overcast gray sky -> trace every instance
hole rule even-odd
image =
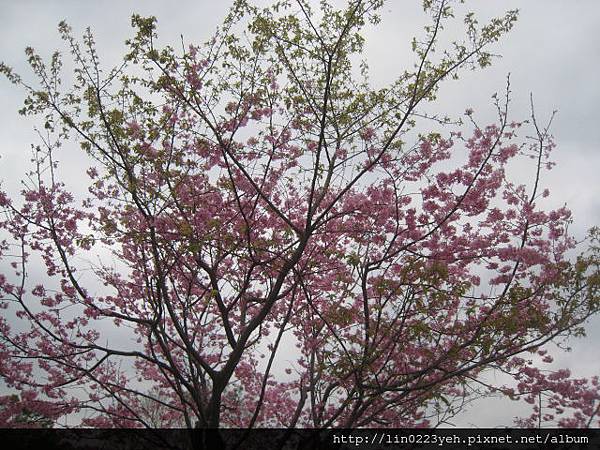
[[[600,67],[600,39],[596,36],[600,25],[600,3],[596,0],[526,0],[479,0],[467,2],[467,6],[483,18],[499,14],[508,9],[519,8],[521,12],[514,30],[493,49],[503,57],[486,70],[467,73],[458,81],[444,84],[433,110],[458,115],[468,107],[474,108],[483,124],[495,116],[490,97],[493,93],[503,91],[507,74],[511,74],[512,100],[512,116],[516,119],[528,118],[529,93],[534,93],[538,117],[545,120],[554,109],[558,110],[552,130],[558,146],[554,156],[557,167],[541,181],[551,189],[552,207],[568,203],[574,214],[573,233],[580,239],[591,226],[600,225],[600,185],[597,178],[600,165],[600,85],[598,78]],[[124,41],[130,34],[130,17],[133,12],[158,16],[159,34],[163,42],[177,42],[182,34],[188,43],[206,41],[222,19],[229,1],[146,1],[102,0],[96,1],[0,0],[0,59],[23,74],[28,75],[23,49],[27,46],[35,47],[42,55],[50,55],[54,49],[63,48],[56,31],[58,22],[65,18],[78,35],[89,25],[95,34],[100,54],[107,63],[117,63],[124,52]],[[375,84],[387,82],[407,66],[407,51],[411,39],[424,23],[419,0],[391,0],[384,9],[382,25],[368,33],[367,57]],[[0,111],[0,175],[4,188],[14,192],[21,176],[28,167],[30,143],[35,141],[31,120],[16,115],[24,94],[2,79],[0,85],[2,104]],[[557,365],[569,366],[575,374],[586,376],[600,373],[600,363],[597,353],[600,319],[589,325],[588,339],[573,343],[574,351],[557,359]],[[472,409],[455,422],[459,425],[495,426],[510,424],[515,412],[510,404],[496,405],[488,402]],[[448,36],[458,31],[449,27]],[[67,166],[77,166],[66,161]]]

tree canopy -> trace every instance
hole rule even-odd
[[[445,43],[443,25],[453,16],[452,1],[423,1],[430,23],[412,44],[415,60],[386,87],[373,89],[363,57],[365,27],[378,25],[384,0],[349,0],[339,10],[329,2],[277,1],[265,8],[237,0],[213,38],[204,44],[157,47],[157,19],[132,16],[133,33],[121,65],[104,69],[90,29],[79,41],[64,21],[58,27],[74,65],[72,76],[64,77],[60,52],[46,62],[30,47],[26,53],[36,81],[30,82],[2,63],[0,72],[28,93],[21,114],[39,117],[43,126],[21,197],[0,192],[1,261],[0,294],[4,313],[0,321],[0,374],[9,388],[20,393],[23,407],[31,417],[56,418],[75,413],[85,426],[112,427],[289,427],[438,426],[453,418],[471,400],[492,392],[533,403],[532,415],[518,422],[523,425],[589,426],[598,422],[599,379],[576,379],[566,370],[542,369],[552,361],[547,344],[583,332],[582,323],[599,310],[598,232],[592,229],[589,246],[576,257],[570,257],[577,244],[567,231],[572,216],[566,207],[546,211],[540,204],[549,194],[541,175],[552,168],[550,122],[540,124],[532,108],[528,120],[510,119],[510,82],[494,100],[498,122],[481,126],[470,108],[462,124],[426,114],[444,80],[493,63],[493,44],[512,28],[518,14],[514,10],[481,26],[473,14],[464,16],[464,39]],[[87,189],[70,189],[56,157],[76,150],[75,142],[89,158]],[[511,163],[531,157],[531,180],[527,186],[510,180]],[[493,369],[512,377],[514,384],[490,385],[484,374]],[[34,263],[45,266],[43,281],[27,275]],[[423,122],[434,130],[421,133]]]

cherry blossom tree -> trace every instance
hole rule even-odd
[[[489,47],[510,30],[517,16],[514,10],[481,26],[471,13],[464,18],[464,40],[443,44],[443,25],[454,16],[451,1],[429,0],[423,3],[431,22],[413,43],[415,64],[384,89],[372,88],[363,56],[365,27],[378,25],[383,0],[350,0],[339,10],[327,2],[276,1],[267,9],[236,0],[222,26],[207,44],[158,48],[156,19],[133,16],[134,33],[121,66],[104,69],[89,29],[79,41],[65,22],[58,28],[72,58],[73,74],[65,78],[59,52],[46,62],[31,48],[26,53],[36,79],[30,82],[2,64],[3,75],[28,93],[21,113],[42,119],[29,173],[20,196],[0,192],[1,261],[0,373],[8,390],[20,394],[21,411],[54,420],[67,415],[81,418],[81,425],[104,427],[279,427],[438,426],[458,414],[469,401],[492,392],[534,404],[533,414],[520,423],[532,427],[548,422],[580,426],[598,424],[599,380],[574,379],[566,370],[550,371],[549,344],[583,333],[582,323],[598,310],[598,247],[592,244],[577,258],[572,256],[577,242],[566,232],[572,216],[567,208],[544,209],[543,173],[552,167],[550,124],[540,125],[534,113],[523,121],[509,119],[510,85],[495,100],[498,123],[480,126],[469,108],[463,124],[426,113],[443,81],[458,77],[461,70],[487,67],[494,59]],[[73,185],[57,161],[79,148],[89,157],[87,190]],[[512,182],[509,168],[524,158],[531,166],[530,184]],[[1,398],[3,425],[16,425],[12,393]],[[514,385],[490,385],[484,374],[499,370],[515,380]],[[43,275],[30,275],[42,265]]]

